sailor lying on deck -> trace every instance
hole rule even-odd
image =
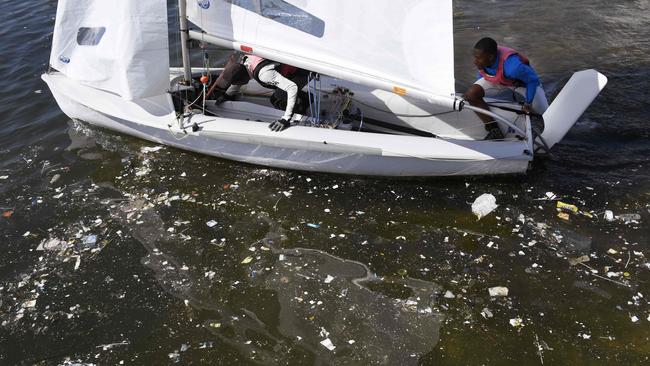
[[[302,114],[306,110],[308,97],[303,96],[301,90],[308,82],[308,72],[298,68],[252,55],[246,55],[241,58],[242,62],[238,56],[232,55],[222,72],[208,94],[215,90],[216,94],[216,105],[228,100],[234,100],[236,95],[240,90],[242,86],[247,84],[250,79],[255,79],[261,86],[275,90],[270,99],[271,104],[278,109],[286,110],[281,119],[270,124],[269,128],[274,131],[281,131],[290,126],[290,122],[295,112]]]
[[[538,76],[530,65],[527,57],[512,49],[497,45],[496,41],[487,37],[478,41],[474,48],[474,63],[478,69],[478,80],[469,88],[464,97],[471,105],[484,109],[490,109],[484,99],[484,96],[495,97],[505,91],[510,93],[513,98],[515,92],[525,99],[521,110],[528,114],[532,112],[539,114],[543,114],[549,106]],[[488,133],[485,139],[503,139],[504,136],[497,123],[489,116],[477,113],[478,117],[482,120]]]

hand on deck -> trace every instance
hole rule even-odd
[[[279,132],[291,126],[291,122],[285,119],[279,119],[279,120],[272,122],[269,126],[270,129],[275,132]]]

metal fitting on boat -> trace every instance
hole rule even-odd
[[[460,112],[464,107],[465,101],[462,99],[455,98],[454,100],[453,109]]]

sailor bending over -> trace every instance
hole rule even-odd
[[[522,111],[528,114],[532,112],[539,114],[543,114],[549,106],[538,76],[531,66],[527,57],[512,49],[502,46],[498,46],[496,41],[487,37],[477,41],[473,51],[474,63],[478,69],[478,79],[465,93],[464,98],[473,106],[488,110],[490,109],[483,97],[495,97],[505,92],[515,97],[514,93],[519,94],[523,101]],[[504,136],[497,123],[491,117],[477,112],[478,117],[482,120],[488,133],[485,139],[503,139]]]
[[[269,128],[274,131],[281,131],[289,126],[294,112],[303,113],[307,109],[308,97],[301,91],[308,81],[308,73],[304,70],[288,65],[279,63],[252,55],[244,55],[241,59],[234,54],[229,60],[224,69],[211,89],[208,93],[216,92],[216,105],[228,100],[234,100],[243,85],[247,84],[250,79],[255,79],[261,86],[275,90],[270,99],[271,104],[278,109],[286,111],[281,119],[270,124]]]
[[[224,68],[213,85],[212,85],[207,93],[207,97],[214,95],[216,104],[218,105],[226,101],[232,101],[236,99],[242,87],[250,81],[250,77],[244,65],[240,61],[242,57],[241,53],[236,53],[230,56]]]

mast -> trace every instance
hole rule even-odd
[[[184,82],[189,85],[191,78],[191,70],[189,50],[189,39],[188,24],[186,12],[186,0],[178,0],[179,14],[179,19],[181,40],[182,58],[184,73]]]

